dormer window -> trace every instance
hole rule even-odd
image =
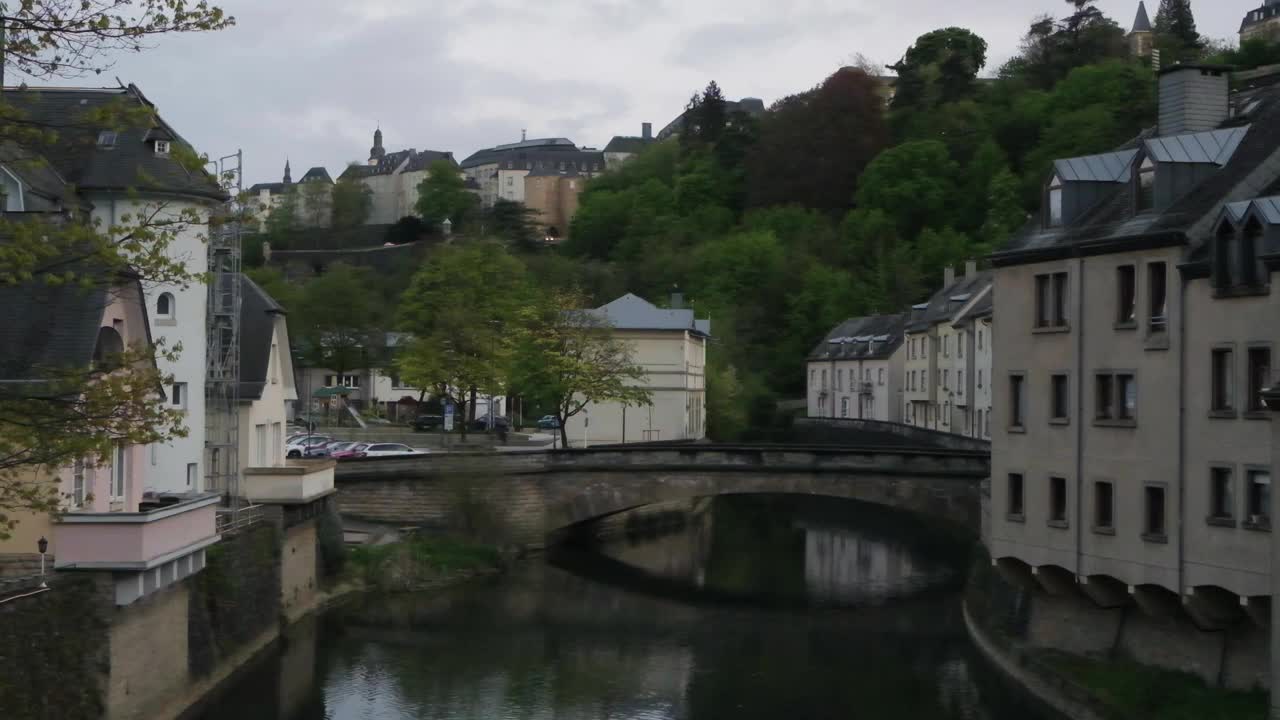
[[[1215,287],[1222,289],[1229,288],[1232,284],[1231,260],[1234,255],[1234,246],[1236,242],[1236,235],[1235,230],[1231,223],[1224,220],[1219,227],[1214,240],[1213,255],[1213,280]]]
[[[1136,185],[1136,213],[1149,212],[1155,208],[1155,163],[1149,158],[1144,158],[1137,174]]]
[[[104,148],[111,148],[115,146],[118,137],[116,131],[104,130],[99,133],[97,141],[97,146]]]
[[[1063,183],[1059,176],[1054,175],[1049,184],[1047,201],[1048,215],[1046,219],[1046,223],[1048,227],[1061,227],[1063,223]]]
[[[1251,217],[1240,235],[1238,262],[1240,285],[1251,287],[1257,286],[1263,274],[1260,270],[1257,256],[1258,250],[1262,243],[1263,229],[1256,217]]]
[[[154,144],[156,154],[161,155],[167,155],[170,151],[170,141],[166,140],[156,140]]]

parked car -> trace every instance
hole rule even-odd
[[[371,443],[356,442],[358,443],[351,443],[348,447],[330,453],[329,458],[336,460],[342,460],[354,458],[363,457],[363,450],[368,447]]]
[[[436,429],[442,427],[444,423],[444,418],[440,415],[420,415],[410,423],[413,430],[421,432]]]
[[[422,455],[427,454],[427,451],[417,450],[406,445],[398,443],[372,443],[363,449],[358,457],[390,457],[399,456]]]
[[[317,458],[332,457],[335,452],[343,450],[358,443],[347,441],[333,441],[322,445],[312,446],[305,449],[303,453],[303,457],[308,458]]]
[[[321,446],[333,441],[332,437],[320,435],[305,435],[292,439],[286,446],[286,457],[291,458],[302,458],[307,449],[317,446]]]
[[[537,421],[537,428],[545,430],[552,430],[559,429],[560,425],[559,419],[554,415],[545,415]]]
[[[490,421],[490,416],[486,414],[475,419],[472,423],[471,428],[476,431],[481,431],[489,429]],[[494,421],[494,429],[499,430],[510,430],[510,421],[507,417],[497,416]]]

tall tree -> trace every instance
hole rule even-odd
[[[299,185],[301,196],[301,207],[303,215],[303,221],[306,226],[314,228],[325,227],[330,223],[332,216],[332,201],[333,185],[327,182],[317,180],[304,182]]]
[[[518,312],[529,302],[525,267],[499,244],[490,241],[437,247],[415,275],[401,300],[398,315],[398,328],[413,335],[414,340],[395,360],[402,377],[412,386],[431,388],[465,408],[467,392],[477,391],[503,395],[508,384],[511,355],[515,342]]]
[[[729,120],[729,114],[726,100],[718,84],[713,79],[700,95],[696,94],[691,98],[681,119],[681,144],[686,147],[714,144],[719,140]]]
[[[903,237],[912,238],[925,227],[942,227],[947,225],[956,195],[957,166],[950,158],[946,146],[935,139],[907,143],[884,151],[868,165],[857,195],[857,203],[860,208],[881,210],[892,218]]]
[[[745,161],[747,177],[747,204],[752,207],[796,203],[804,206],[843,213],[851,205],[862,170],[888,143],[888,134],[883,115],[884,103],[879,82],[860,70],[844,68],[831,75],[816,89],[780,100],[761,123],[757,142],[747,153]]]
[[[542,301],[526,307],[522,312],[519,359],[514,366],[513,381],[523,394],[535,398],[546,407],[554,408],[563,447],[568,447],[567,422],[593,404],[614,403],[630,406],[644,406],[651,402],[651,393],[639,384],[647,377],[644,371],[635,361],[632,348],[614,334],[606,321],[583,309],[588,305],[584,295],[571,291],[561,291],[542,296]]]
[[[890,67],[897,73],[898,78],[892,106],[895,111],[911,110],[924,111],[944,103],[952,102],[972,96],[975,90],[977,75],[986,64],[987,42],[967,29],[950,27],[928,33],[918,38],[899,61]]]
[[[308,281],[295,296],[296,300],[290,316],[290,327],[298,337],[303,348],[302,359],[309,366],[329,369],[339,375],[378,364],[381,346],[379,303],[371,272],[366,268],[356,268],[343,263],[335,263],[322,274]]]
[[[154,389],[172,380],[156,370],[156,357],[172,357],[180,348],[143,346],[123,348],[109,366],[79,366],[73,362],[33,370],[38,376],[32,383],[0,383],[0,540],[14,528],[13,511],[54,512],[62,502],[48,472],[83,458],[106,459],[116,443],[149,444],[185,435],[180,415],[159,405]],[[185,287],[201,281],[170,250],[180,233],[208,222],[200,213],[163,202],[143,202],[114,223],[97,223],[77,212],[0,219],[0,292],[18,293],[25,297],[74,288],[90,297],[115,292],[122,284],[163,283]],[[17,84],[17,75],[36,80],[64,79],[99,73],[111,67],[115,52],[140,52],[152,41],[169,34],[221,30],[235,21],[214,6],[177,0],[28,0],[3,7],[4,45],[0,60],[8,85]],[[5,138],[6,165],[47,173],[46,153],[93,152],[74,138],[89,126],[97,130],[149,127],[155,118],[152,108],[123,104],[68,113],[55,125],[38,120],[8,93],[0,95],[0,137]],[[203,160],[187,145],[175,141],[170,157],[183,170],[197,176],[203,172]]]
[[[482,221],[487,234],[524,250],[535,250],[543,247],[542,238],[537,221],[538,211],[520,203],[505,199],[499,198],[492,207],[486,209],[482,214]]]
[[[1154,23],[1156,47],[1161,50],[1161,62],[1165,64],[1197,58],[1205,43],[1197,29],[1190,0],[1161,0]]]
[[[366,184],[351,178],[344,178],[337,181],[332,187],[331,208],[331,226],[337,228],[347,228],[361,226],[367,221],[372,208],[373,192]]]
[[[466,189],[465,182],[454,165],[443,158],[432,163],[428,170],[428,174],[418,186],[418,199],[415,206],[416,214],[429,226],[437,230],[447,218],[455,229],[459,229],[471,218],[479,204],[478,197]]]

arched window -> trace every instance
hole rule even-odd
[[[1063,223],[1063,184],[1060,178],[1055,174],[1052,178],[1048,187],[1047,200],[1048,213],[1045,224],[1049,227],[1060,227]]]
[[[1141,213],[1155,209],[1155,166],[1151,158],[1144,158],[1138,171],[1136,185],[1136,212]]]
[[[170,293],[164,292],[157,298],[156,305],[156,313],[158,318],[172,318],[174,314],[175,306],[174,296]]]
[[[114,369],[119,366],[121,354],[125,351],[123,339],[118,331],[111,327],[101,327],[99,331],[93,354],[93,364],[95,369],[107,371]]]

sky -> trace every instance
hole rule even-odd
[[[655,131],[677,116],[691,94],[715,79],[729,98],[760,97],[767,103],[814,86],[858,53],[880,63],[893,62],[923,32],[954,25],[971,29],[989,42],[989,72],[1013,55],[1032,18],[1040,13],[1066,14],[1064,0],[556,0],[212,0],[238,20],[236,26],[223,32],[167,36],[143,53],[122,56],[99,77],[58,84],[111,85],[116,77],[138,85],[170,124],[200,151],[216,157],[243,149],[246,185],[279,180],[287,157],[297,180],[309,166],[324,165],[335,178],[350,161],[366,161],[375,127],[381,126],[387,151],[411,148],[452,151],[460,161],[475,150],[528,137],[569,137],[581,146],[601,148],[615,135],[639,135],[642,122],[653,122]],[[1234,38],[1244,13],[1261,5],[1262,0],[1192,0],[1200,32],[1213,38]],[[1137,0],[1100,0],[1099,7],[1128,30],[1136,12]],[[1159,0],[1147,3],[1153,20]]]

